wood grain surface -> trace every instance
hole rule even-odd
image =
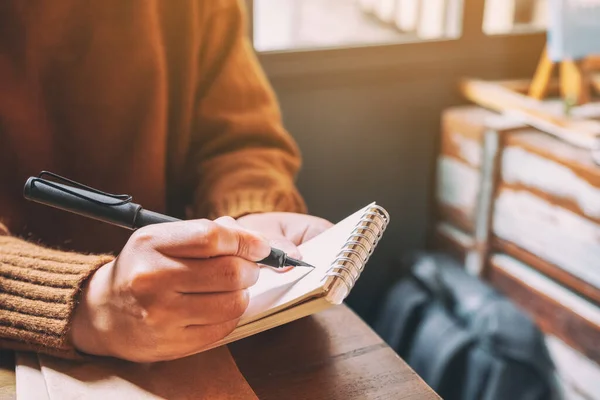
[[[358,317],[344,304],[317,314],[228,345],[241,371],[259,398],[264,400],[275,399],[348,399],[440,399],[422,379]],[[0,400],[15,399],[14,359],[10,353],[0,352]]]
[[[530,286],[527,282],[523,282],[505,272],[492,261],[488,273],[488,278],[491,283],[530,315],[545,333],[553,335],[596,362],[600,364],[600,326],[574,312],[556,299],[552,298]]]

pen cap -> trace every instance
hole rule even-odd
[[[29,200],[59,209],[126,228],[130,229],[134,229],[134,223],[141,206],[130,202],[121,202],[110,196],[54,182],[50,182],[40,178],[30,177],[27,181],[24,188],[24,197]]]

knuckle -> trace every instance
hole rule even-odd
[[[213,247],[218,246],[219,241],[222,233],[222,227],[214,221],[206,220],[201,220],[201,241],[203,245]]]
[[[243,289],[245,289],[252,286],[256,284],[259,278],[260,272],[260,268],[258,264],[254,263],[247,263],[246,266],[245,273],[249,275],[249,276],[244,283],[244,285]]]
[[[238,232],[237,234],[238,252],[239,255],[247,255],[252,254],[251,249],[252,251],[253,247],[258,245],[259,240],[254,238],[247,235],[242,235]]]
[[[133,272],[128,284],[129,290],[135,298],[139,299],[144,298],[153,291],[152,289],[154,285],[154,279],[152,279],[152,276],[145,271],[136,271]]]
[[[227,306],[226,315],[231,319],[235,319],[241,317],[247,309],[249,302],[249,294],[247,290],[241,290],[232,294],[229,299]]]
[[[134,260],[130,266],[128,274],[128,284],[133,293],[142,295],[163,293],[168,290],[168,285],[176,278],[180,275],[182,270],[185,271],[181,264],[164,257],[156,257],[149,260]]]
[[[137,319],[145,325],[159,331],[163,328],[165,323],[169,318],[169,314],[165,310],[165,302],[164,295],[160,289],[161,285],[159,281],[153,274],[145,273],[135,273],[129,282],[128,286],[131,302],[128,306],[130,315]]]
[[[334,225],[333,224],[333,223],[326,219],[320,218],[319,217],[318,222],[319,226],[323,228],[328,228]]]
[[[224,274],[224,278],[228,285],[232,287],[241,289],[244,283],[244,268],[245,266],[242,261],[232,256],[228,261],[227,266],[223,268]]]
[[[234,263],[230,263],[227,268],[224,269],[224,279],[226,283],[227,287],[236,288],[240,288],[242,280],[242,274],[239,267]]]
[[[223,216],[218,218],[214,221],[217,221],[231,224],[232,223],[236,223],[236,221],[233,217],[229,216]]]
[[[131,235],[130,240],[139,245],[150,245],[154,242],[155,238],[153,231],[150,227],[145,227],[137,230]]]

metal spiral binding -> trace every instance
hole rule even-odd
[[[348,294],[353,287],[360,276],[364,268],[388,225],[390,218],[386,210],[378,205],[374,205],[365,211],[356,227],[352,231],[348,239],[341,250],[337,255],[330,268],[323,280],[330,278],[338,278],[346,287]]]

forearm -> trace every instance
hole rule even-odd
[[[219,11],[207,24],[211,29],[209,36],[211,40],[206,42],[203,50],[206,55],[199,66],[202,74],[214,78],[198,86],[197,123],[198,129],[191,147],[191,165],[196,183],[194,216],[217,217],[223,215],[238,216],[249,213],[275,211],[305,212],[305,205],[295,186],[295,179],[301,164],[300,152],[294,140],[284,127],[276,97],[253,52],[251,44],[246,36],[247,28],[245,10],[240,7],[240,2],[231,1],[228,7]]]
[[[113,259],[111,256],[97,255],[88,255],[51,250],[5,234],[0,236],[0,312],[0,348],[41,352],[67,358],[75,357],[76,353],[68,338],[68,333],[73,312],[77,303],[82,286],[96,269]]]

